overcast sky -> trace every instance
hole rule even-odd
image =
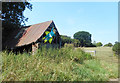
[[[24,12],[25,17],[29,17],[28,22],[26,22],[26,25],[30,25],[39,23],[47,21],[53,20],[58,30],[61,35],[66,35],[71,37],[72,39],[74,34],[75,33],[79,31],[86,31],[92,34],[92,41],[101,42],[104,44],[108,43],[110,42],[114,44],[114,42],[118,40],[118,3],[116,2],[31,2],[29,3],[33,4],[33,8],[32,11],[31,11],[27,9]]]

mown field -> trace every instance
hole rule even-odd
[[[112,52],[112,47],[86,47],[81,49],[83,49],[83,50],[96,51],[96,56],[98,60],[99,58],[99,60],[107,62],[112,64],[115,63],[113,64],[118,64],[118,57],[115,57],[115,55],[113,51]]]
[[[66,47],[59,49],[55,49],[51,48],[47,49],[44,47],[43,48],[38,50],[38,51],[35,55],[31,55],[27,53],[19,54],[16,55],[13,53],[12,52],[8,54],[7,52],[2,52],[2,77],[1,81],[108,81],[111,79],[118,78],[118,67],[117,58],[114,56],[112,51],[111,48],[107,48],[103,47],[99,48],[80,48]],[[93,58],[90,54],[86,53],[83,51],[81,50],[96,50],[96,56],[94,57]]]

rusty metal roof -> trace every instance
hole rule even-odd
[[[22,36],[15,39],[16,33],[17,35],[19,30],[19,33],[21,29],[14,32],[14,35],[11,35],[15,37],[13,38],[12,36],[11,39],[9,39],[6,43],[8,48],[11,48],[21,46],[30,44],[37,41],[42,35],[45,31],[50,25],[53,21],[48,21],[46,22],[45,22],[37,24],[32,25],[25,30],[24,28],[24,33],[23,31]]]

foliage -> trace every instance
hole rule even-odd
[[[74,39],[71,38],[72,38],[64,35],[61,35],[61,39],[62,39],[62,46],[64,46],[65,43],[67,43],[67,44],[73,44],[74,45],[74,47],[86,46],[85,47],[96,47],[94,44],[91,43],[91,34],[89,34],[88,32],[85,32],[85,31],[81,31],[74,34],[75,37],[74,37]],[[78,36],[80,36],[78,37]],[[79,37],[81,37],[79,38]],[[79,33],[80,33],[80,34]],[[78,37],[78,38],[77,37]]]
[[[32,5],[30,3],[26,2],[22,2],[23,1],[21,0],[22,1],[18,3],[19,2],[3,2],[2,5],[2,15],[1,13],[2,17],[2,20],[1,18],[2,22],[2,36],[3,40],[2,38],[3,44],[6,40],[8,36],[9,38],[9,36],[11,33],[12,32],[16,29],[22,27],[23,26],[22,23],[25,24],[25,20],[26,21],[29,19],[24,17],[26,16],[23,15],[24,10],[27,8],[31,10],[32,10]]]
[[[64,46],[65,47],[74,48],[74,45],[73,44],[69,44],[65,43]]]
[[[62,42],[62,46],[64,46],[65,42],[67,44],[72,44],[76,47],[79,47],[80,45],[80,41],[77,39],[70,39],[72,38],[64,35],[61,35]]]
[[[64,46],[65,43],[72,43],[72,39],[69,37],[65,35],[61,35],[62,43],[61,45]]]
[[[84,47],[95,47],[97,46],[92,43],[89,44]]]
[[[83,31],[78,31],[80,32],[76,32],[74,35],[74,39],[78,39],[80,42],[80,46],[83,46],[81,47],[86,46],[87,46],[91,44],[91,34],[89,32]]]
[[[111,47],[113,46],[112,43],[107,43],[109,44],[105,44],[104,46]]]
[[[75,47],[79,47],[80,45],[80,41],[77,39],[73,39],[72,42],[73,43]]]
[[[5,81],[108,81],[110,77],[111,78],[117,78],[118,76],[117,72],[118,68],[115,67],[117,66],[113,64],[109,64],[105,62],[94,59],[90,59],[93,58],[88,54],[87,54],[83,51],[80,48],[76,49],[70,46],[59,49],[52,48],[48,48],[50,49],[44,47],[38,50],[36,54],[34,55],[30,55],[26,53],[15,55],[14,53],[10,52],[11,53],[3,52],[2,53],[3,62],[2,69],[2,80]]]
[[[114,54],[120,55],[120,42],[116,42],[113,47],[112,50],[116,53]]]
[[[95,46],[99,47],[103,45],[101,42],[99,42],[95,44],[97,45]]]

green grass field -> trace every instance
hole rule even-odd
[[[110,65],[114,65],[112,69],[111,67],[111,69],[116,71],[118,74],[118,57],[116,56],[115,55],[113,51],[112,52],[112,47],[86,47],[81,49],[84,49],[82,50],[96,51],[96,57],[99,61],[100,59],[100,62],[102,62],[106,64],[108,64],[108,67]],[[117,81],[118,81],[118,79],[112,79],[110,80]],[[93,53],[92,54],[93,56]]]
[[[112,52],[112,47],[86,47],[81,49],[88,50],[92,50],[90,51],[96,50],[96,57],[101,60],[109,63],[113,63],[118,64],[118,57],[115,57],[113,51]]]
[[[2,77],[1,81],[108,81],[111,79],[118,78],[118,68],[117,59],[116,57],[111,54],[113,54],[111,48],[107,48],[103,47],[99,48],[82,48],[82,49],[86,50],[96,50],[96,57],[93,57],[83,51],[79,48],[75,49],[72,47],[64,47],[66,48],[56,49],[49,49],[43,48],[40,50],[34,55],[30,55],[26,53],[16,55],[12,53],[9,53],[9,54],[5,52],[2,53],[2,64],[3,62],[2,69]],[[111,59],[113,58],[114,60]]]

